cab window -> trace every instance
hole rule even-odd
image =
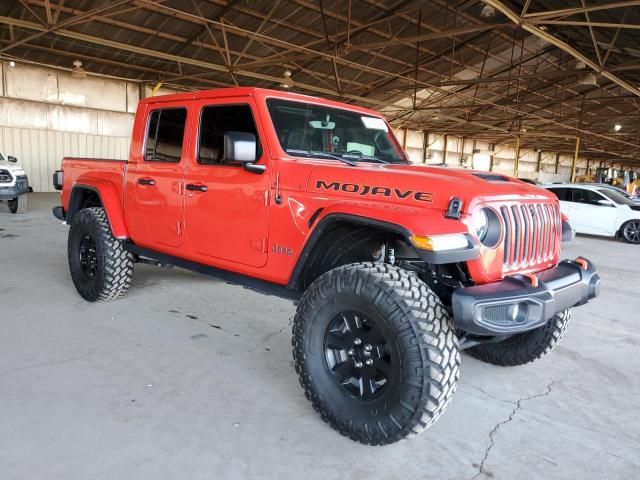
[[[184,108],[169,108],[150,111],[148,125],[144,159],[148,161],[176,163],[180,161],[187,115],[187,110]]]
[[[224,136],[226,132],[233,131],[253,134],[256,138],[256,158],[260,158],[261,152],[255,123],[250,106],[245,104],[239,105],[220,105],[204,107],[201,113],[199,135],[198,153],[197,160],[199,164],[208,165],[217,165],[224,164]]]

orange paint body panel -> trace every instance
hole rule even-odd
[[[355,167],[330,158],[304,158],[286,153],[283,149],[267,105],[267,99],[281,99],[340,109],[382,119],[380,114],[367,109],[292,93],[251,88],[233,88],[148,98],[139,103],[133,129],[128,162],[82,159],[63,159],[62,207],[67,211],[72,189],[84,186],[95,189],[100,195],[115,236],[156,251],[283,285],[288,283],[298,259],[315,228],[332,215],[350,215],[397,226],[410,234],[424,236],[464,233],[476,237],[471,220],[474,212],[484,207],[493,208],[507,231],[492,249],[481,245],[478,258],[467,261],[467,269],[474,282],[479,284],[501,280],[505,275],[519,272],[534,273],[554,266],[559,261],[561,228],[553,215],[559,215],[557,198],[546,190],[506,177],[500,181],[490,181],[471,171],[409,164],[360,162]],[[200,119],[205,106],[246,105],[251,109],[261,153],[255,164],[265,166],[260,175],[233,164],[206,165],[198,161]],[[184,139],[178,162],[168,163],[145,160],[145,144],[150,111],[164,108],[186,108]],[[526,241],[515,236],[543,217],[547,234],[550,239],[547,245],[536,245],[532,235]],[[444,218],[452,197],[460,198],[463,206],[460,219]],[[188,184],[207,191],[187,189]],[[394,138],[394,148],[402,150]]]

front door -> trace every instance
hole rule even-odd
[[[133,188],[135,201],[129,203],[127,223],[132,227],[132,236],[137,243],[152,248],[160,246],[179,247],[182,242],[183,197],[182,193],[186,164],[183,158],[184,135],[188,109],[177,106],[167,106],[148,112],[147,129],[144,152],[138,162],[131,164],[127,176],[132,184],[127,188]]]
[[[574,188],[571,208],[574,227],[578,232],[599,235],[611,235],[616,219],[616,207],[612,205],[605,205],[598,202],[603,201],[609,201],[605,197],[595,191],[579,188]]]
[[[218,101],[204,101],[196,106],[200,123],[194,158],[190,160],[186,178],[185,207],[185,231],[189,242],[197,253],[219,259],[257,267],[265,266],[267,259],[269,170],[259,174],[246,171],[241,164],[227,162],[224,158],[224,134],[229,131],[253,133],[257,140],[257,163],[264,163],[267,159],[260,142],[260,129],[257,125],[255,107],[245,99],[226,99]]]

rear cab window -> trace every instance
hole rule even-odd
[[[170,107],[172,108],[158,109],[154,110],[149,113],[145,145],[144,156],[145,161],[178,163],[181,159],[187,115],[187,109],[183,107]]]

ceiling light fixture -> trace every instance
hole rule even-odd
[[[480,13],[480,17],[485,18],[491,18],[495,16],[496,14],[495,8],[493,6],[487,5],[485,4],[482,9]]]
[[[622,129],[622,125],[616,123],[614,126],[614,130],[617,132],[621,130]]]
[[[589,72],[584,75],[579,79],[578,84],[578,85],[585,86],[591,86],[598,87],[597,79],[594,73]]]
[[[293,86],[292,73],[290,70],[286,69],[283,73],[283,82],[279,85],[283,88],[289,89]]]
[[[15,61],[10,61],[9,64],[10,67],[15,67],[16,65]]]
[[[87,74],[86,70],[82,67],[82,62],[76,59],[73,63],[73,68],[71,72],[72,77],[79,78],[84,78],[88,75]]]

